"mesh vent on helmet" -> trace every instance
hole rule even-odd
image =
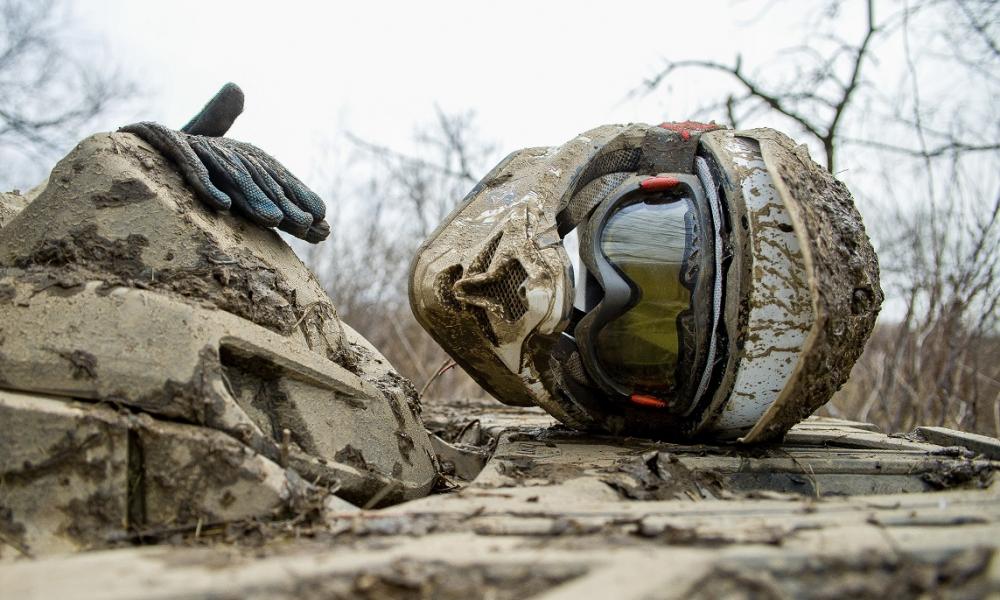
[[[506,321],[515,322],[528,312],[528,306],[521,287],[528,277],[527,272],[519,261],[512,259],[500,265],[481,279],[477,281],[463,280],[458,285],[467,304],[484,307],[499,313]]]
[[[501,241],[503,234],[502,230],[490,240],[485,247],[470,263],[467,271],[470,276],[486,272],[492,262]],[[482,307],[461,302],[461,308],[467,311],[474,319],[484,337],[494,346],[499,346],[498,338],[489,320],[486,310]]]
[[[638,148],[625,148],[605,153],[588,164],[576,182],[572,192],[564,199],[565,204],[561,205],[556,217],[559,235],[563,236],[575,227],[579,222],[594,207],[594,198],[603,198],[613,187],[606,189],[603,195],[596,193],[600,190],[594,189],[594,196],[582,196],[582,192],[586,190],[592,182],[609,175],[630,174],[638,170],[642,157],[642,150]]]
[[[633,173],[627,172],[615,172],[596,178],[586,185],[570,200],[565,212],[566,223],[575,227],[605,198],[626,179]]]
[[[619,150],[608,152],[594,160],[588,165],[579,179],[573,192],[575,196],[583,187],[595,179],[604,175],[617,172],[636,172],[643,154],[641,148],[625,148]]]
[[[436,277],[433,289],[441,306],[457,312],[467,312],[476,322],[480,331],[487,340],[495,346],[499,345],[498,338],[489,320],[486,306],[498,311],[506,321],[515,322],[528,312],[527,300],[521,295],[520,287],[528,279],[528,274],[520,262],[516,260],[510,260],[496,268],[485,280],[474,283],[462,281],[463,275],[470,276],[486,273],[494,259],[502,238],[502,232],[496,234],[470,263],[466,272],[458,263],[441,271]],[[456,284],[462,287],[465,298],[482,298],[482,305],[477,301],[473,303],[460,301],[455,293]]]
[[[491,306],[499,308],[503,318],[509,322],[516,322],[528,312],[527,300],[521,295],[521,285],[527,280],[528,274],[519,261],[511,260],[498,267],[489,279],[472,285],[467,285],[465,290],[467,294],[482,298]],[[490,322],[485,307],[465,303],[466,308],[476,320],[484,336],[495,346],[499,346],[498,338]]]
[[[527,313],[528,307],[526,300],[520,293],[520,287],[528,277],[527,273],[519,261],[513,260],[501,265],[489,280],[478,286],[475,293],[484,297],[491,299],[501,307],[504,319],[512,322],[516,321]]]
[[[489,321],[486,311],[482,307],[468,304],[458,300],[454,291],[455,284],[462,277],[463,269],[461,265],[453,265],[439,273],[435,279],[434,292],[438,301],[442,306],[455,312],[466,312],[472,316],[484,337],[494,346],[498,346],[498,339]]]
[[[586,371],[585,367],[582,362],[579,352],[574,351],[569,356],[561,365],[563,371],[571,377],[578,383],[590,386],[594,385]]]

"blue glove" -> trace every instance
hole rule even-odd
[[[233,207],[254,222],[266,227],[275,227],[312,243],[317,243],[329,236],[329,226],[325,220],[325,203],[274,158],[253,145],[223,137],[243,109],[243,91],[233,83],[227,83],[191,121],[178,131],[153,122],[141,122],[121,127],[121,131],[135,134],[175,162],[188,182],[203,201],[218,210],[228,210]]]

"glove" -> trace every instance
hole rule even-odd
[[[317,243],[329,236],[329,226],[325,220],[325,205],[321,198],[309,189],[274,158],[253,145],[223,137],[243,109],[243,91],[236,85],[228,82],[194,118],[178,131],[154,122],[140,122],[122,127],[119,131],[133,133],[157,149],[175,163],[201,200],[218,210],[228,210],[233,207],[254,222],[266,227],[275,227],[312,243]]]

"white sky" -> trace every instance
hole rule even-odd
[[[107,41],[111,55],[149,91],[149,99],[138,117],[180,126],[226,81],[236,81],[247,93],[246,111],[230,134],[264,148],[303,176],[315,170],[318,150],[346,129],[372,142],[405,149],[415,125],[433,120],[435,102],[448,112],[475,109],[480,132],[506,152],[520,147],[561,144],[583,130],[609,122],[684,120],[706,95],[705,89],[664,88],[653,96],[631,101],[626,95],[661,66],[663,58],[712,58],[730,62],[739,48],[745,56],[768,56],[787,43],[782,34],[796,22],[773,9],[752,27],[740,27],[761,11],[762,3],[717,0],[640,2],[319,2],[288,0],[280,2],[79,0],[74,11],[84,28]]]
[[[498,158],[516,148],[559,144],[594,126],[612,122],[685,120],[708,99],[718,99],[725,80],[695,71],[645,97],[628,97],[668,59],[712,59],[729,64],[739,52],[748,66],[781,56],[783,50],[807,39],[804,14],[825,5],[816,0],[528,1],[361,2],[194,0],[76,0],[71,7],[80,34],[104,45],[110,60],[138,81],[147,94],[131,113],[108,121],[106,130],[142,118],[180,127],[226,82],[235,81],[246,91],[246,110],[229,135],[264,148],[321,192],[347,168],[342,154],[331,162],[329,150],[352,151],[342,134],[347,130],[370,142],[410,152],[415,127],[433,122],[435,103],[447,112],[474,110],[480,138],[497,143]],[[944,114],[977,106],[995,125],[997,110],[987,87],[970,86],[966,76],[934,63],[934,47],[914,49],[924,53],[922,93],[939,101],[926,109]],[[869,155],[845,149],[837,171],[855,191],[869,227],[879,222],[879,196],[872,182],[884,173],[885,162],[875,167]],[[893,47],[879,47],[866,76],[890,89],[905,70],[899,42]],[[850,41],[860,40],[863,3],[854,0],[842,6],[837,34]],[[855,115],[860,133],[890,142],[880,116],[863,109]],[[907,99],[910,90],[899,86],[895,98]],[[907,180],[901,171],[893,183]]]

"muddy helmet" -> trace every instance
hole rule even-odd
[[[480,385],[505,404],[539,406],[569,426],[583,429],[666,439],[704,437],[752,442],[775,439],[827,401],[846,379],[873,326],[882,300],[876,257],[848,190],[786,136],[769,128],[735,132],[709,123],[604,125],[580,135],[561,146],[523,149],[508,156],[481,180],[417,252],[410,271],[410,301],[418,321]]]

